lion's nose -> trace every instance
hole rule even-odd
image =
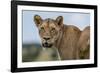
[[[49,40],[51,38],[47,37],[49,38],[45,37],[44,38],[45,40]]]

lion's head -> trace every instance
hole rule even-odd
[[[61,29],[62,31],[63,23],[63,17],[62,16],[58,16],[55,20],[53,19],[48,18],[46,19],[42,19],[39,15],[35,15],[34,18],[35,23],[38,28],[40,37],[42,42],[42,46],[48,48],[52,47],[54,44],[55,42],[56,44],[56,41],[59,37]]]

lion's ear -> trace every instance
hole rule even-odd
[[[37,27],[42,23],[42,19],[39,15],[35,15],[34,17],[34,21],[37,26]]]
[[[63,17],[62,16],[58,16],[56,19],[56,21],[59,26],[63,26]]]

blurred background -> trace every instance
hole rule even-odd
[[[64,20],[63,23],[68,25],[72,24],[70,25],[74,25],[81,29],[82,30],[87,26],[89,26],[90,22],[90,14],[88,13],[78,13],[74,12],[76,13],[72,12],[53,12],[49,11],[51,12],[43,11],[37,11],[23,10],[22,13],[22,27],[23,25],[22,32],[23,33],[22,36],[23,40],[22,45],[23,43],[22,48],[23,46],[22,51],[22,62],[26,62],[39,61],[52,61],[59,60],[58,54],[56,50],[54,48],[50,48],[46,50],[43,50],[42,46],[41,48],[41,42],[38,32],[38,30],[34,22],[34,18],[33,20],[34,15],[38,14],[39,15],[43,18],[42,19],[50,18],[55,19],[59,16],[63,16]]]

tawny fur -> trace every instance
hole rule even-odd
[[[79,39],[81,33],[80,29],[79,29],[76,27],[71,25],[67,26],[69,25],[64,25],[63,29],[62,27],[62,33],[61,31],[62,36],[61,34],[58,39],[55,43],[55,46],[58,50],[60,54],[61,58],[61,59],[65,60],[78,59],[79,57],[78,56],[78,52],[77,43]]]
[[[63,22],[63,17],[61,16],[57,17],[56,20],[50,19],[51,18],[43,20],[39,15],[35,15],[34,18],[34,20],[40,32],[39,33],[42,43],[42,44],[46,42],[51,44],[51,43],[53,44],[53,48],[56,48],[58,51],[62,60],[67,60],[80,59],[80,54],[81,56],[80,51],[84,52],[83,51],[85,47],[85,50],[90,43],[89,41],[90,39],[89,35],[90,31],[89,27],[86,27],[82,32],[78,27],[71,25],[64,25]],[[88,58],[89,53],[86,54],[88,55],[84,54],[83,53],[84,58]],[[49,39],[47,42],[44,38],[44,37],[47,38],[49,37]],[[51,28],[52,28],[56,29],[52,31],[54,32],[51,32]],[[43,31],[40,30],[42,29]]]
[[[80,58],[85,59],[89,59],[90,53],[90,26],[87,26],[82,32],[80,38],[79,39],[78,46],[79,50],[79,54]]]

